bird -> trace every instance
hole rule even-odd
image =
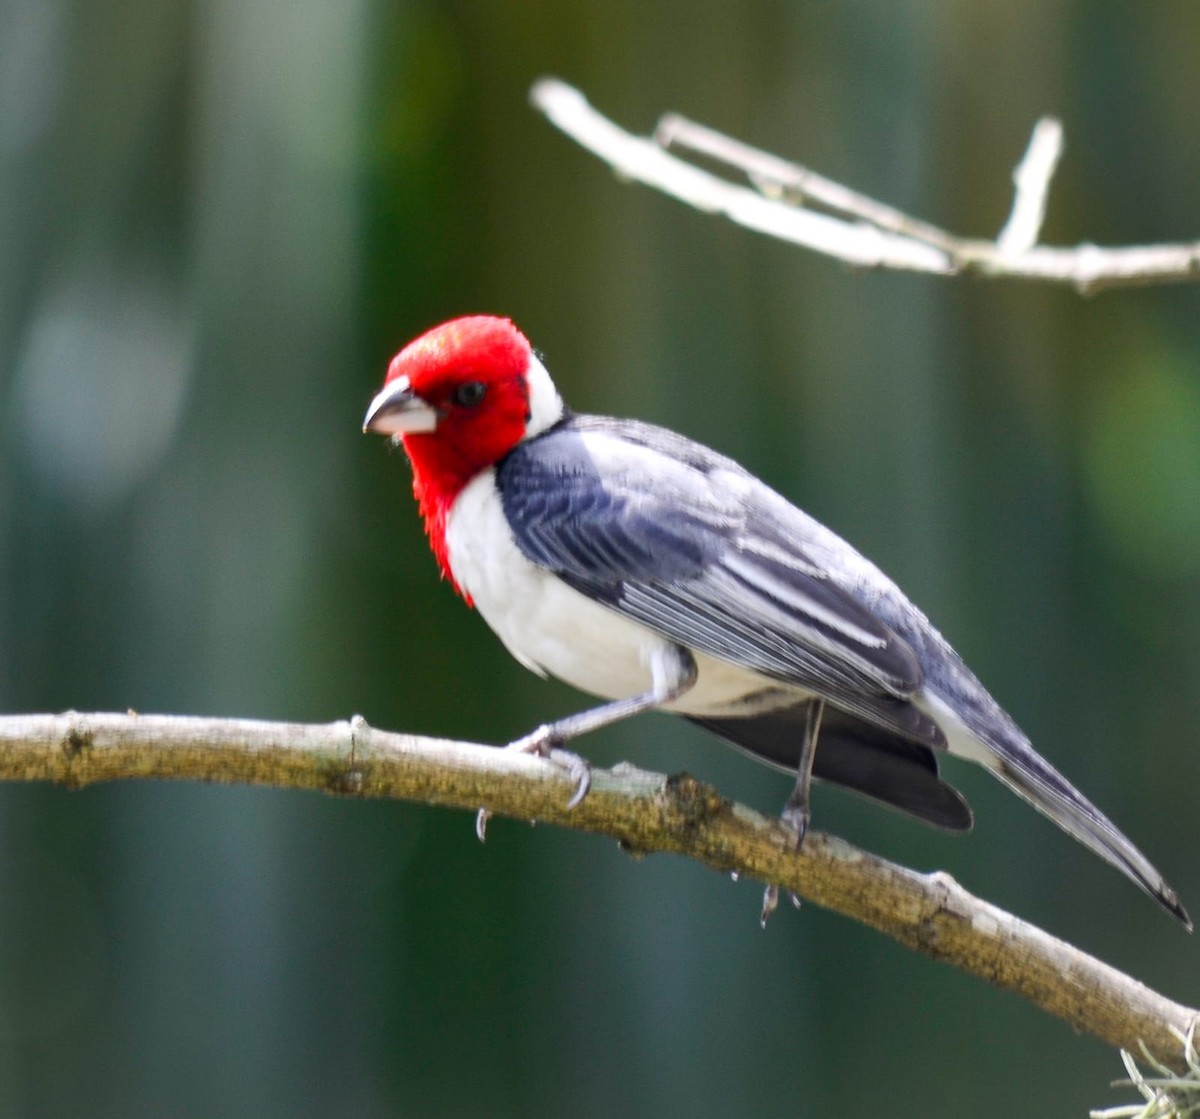
[[[589,769],[566,745],[587,732],[653,709],[677,714],[795,779],[781,817],[798,849],[809,826],[812,779],[842,786],[950,832],[970,831],[974,816],[964,797],[940,775],[945,754],[977,763],[1071,836],[1130,878],[1189,930],[1193,926],[1177,894],[1131,840],[1042,756],[925,616],[882,571],[836,534],[726,456],[670,430],[640,421],[574,413],[565,405],[540,356],[510,318],[483,314],[461,316],[428,330],[396,353],[364,417],[363,431],[382,435],[403,448],[411,465],[413,491],[439,571],[523,666],[600,698],[605,702],[538,728],[509,746],[558,759],[577,776],[572,805],[586,795]],[[768,887],[762,918],[774,908],[778,893]]]

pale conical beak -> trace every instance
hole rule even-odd
[[[406,377],[399,377],[385,385],[370,403],[363,421],[363,431],[390,436],[418,433],[429,433],[436,430],[439,415],[427,402],[413,392]]]

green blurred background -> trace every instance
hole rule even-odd
[[[1200,911],[1200,287],[1114,292],[1088,301],[1059,288],[853,272],[619,182],[527,107],[530,82],[557,73],[634,131],[674,108],[964,233],[993,236],[1008,213],[1011,171],[1039,114],[1061,114],[1069,143],[1045,230],[1050,242],[1136,243],[1194,238],[1200,214],[1200,5],[1081,2],[474,3],[295,0],[0,0],[0,705],[9,712],[108,709],[330,721],[357,712],[385,727],[501,742],[584,702],[567,688],[527,675],[438,579],[410,498],[406,462],[358,427],[391,352],[428,325],[468,310],[509,313],[527,330],[575,407],[659,420],[733,455],[858,544],[924,607],[1043,750],[1123,825]],[[1069,1115],[1115,1101],[1116,1054],[1007,996],[811,906],[757,927],[759,889],[666,856],[635,862],[598,838],[495,821],[482,848],[465,813],[273,791],[147,784],[88,789],[0,788],[0,1116]],[[817,791],[816,825],[918,868],[947,868],[968,886],[1190,1004],[1200,1003],[1200,949],[1128,883],[975,769],[952,767],[979,816],[973,836],[955,840],[832,790]],[[789,784],[686,726],[652,715],[586,742],[592,759],[692,772],[765,811],[780,806]]]

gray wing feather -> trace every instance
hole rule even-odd
[[[787,684],[808,688],[874,720],[894,725],[899,717],[890,701],[908,699],[920,685],[923,673],[915,651],[874,613],[828,577],[828,555],[819,561],[806,554],[806,534],[824,530],[729,460],[684,439],[646,424],[581,417],[521,445],[497,467],[497,486],[518,547],[530,560],[553,571],[570,585],[680,643]],[[931,720],[918,733],[945,745]],[[812,537],[827,553],[829,541]]]

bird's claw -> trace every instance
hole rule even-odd
[[[549,760],[567,772],[575,781],[575,789],[567,805],[568,809],[577,807],[587,795],[591,785],[591,771],[589,763],[582,757],[574,752],[563,749],[558,745],[559,739],[551,725],[543,725],[524,737],[509,744],[506,749],[534,755]]]
[[[566,806],[569,810],[575,808],[584,800],[591,788],[591,767],[587,760],[573,752],[557,748],[549,752],[549,760],[563,768],[575,783],[575,789]]]
[[[810,810],[807,802],[797,802],[789,801],[781,813],[781,821],[789,834],[789,851],[800,852],[810,821]],[[777,907],[779,898],[779,887],[771,884],[765,887],[759,925],[765,929],[767,922]],[[795,909],[801,908],[801,899],[793,892],[788,893]]]
[[[768,884],[764,890],[760,920],[760,927],[765,930],[768,921],[778,906],[779,888],[773,884]]]
[[[800,851],[809,826],[811,815],[809,806],[806,802],[798,804],[790,802],[784,807],[780,817],[782,823],[790,834],[790,849],[794,852]]]
[[[591,788],[591,767],[585,758],[573,752],[560,748],[555,744],[558,740],[551,725],[543,725],[527,735],[508,744],[504,749],[540,757],[550,761],[561,768],[573,779],[575,787],[566,807],[572,810],[584,800]],[[480,808],[476,814],[475,833],[481,843],[486,841],[486,828],[492,812],[485,808]]]
[[[764,891],[762,907],[760,915],[760,927],[765,929],[768,920],[772,915],[777,907],[779,898],[779,887],[771,884],[765,887]],[[794,892],[789,891],[788,896],[794,908],[800,909],[802,904],[801,898]]]

